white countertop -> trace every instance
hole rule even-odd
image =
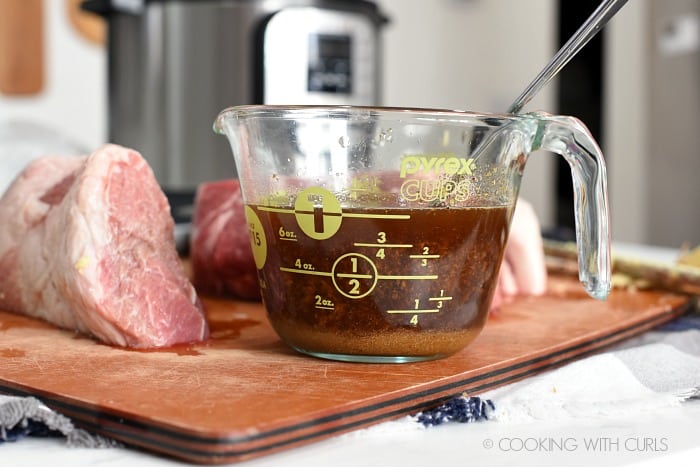
[[[410,429],[407,422],[390,422],[368,429],[298,448],[235,464],[246,467],[305,467],[410,466],[461,466],[472,465],[511,466],[516,465],[565,466],[696,466],[700,457],[700,399],[656,413],[649,413],[623,419],[587,420],[509,424],[488,421],[468,424],[449,424],[438,427]],[[183,465],[183,463],[124,448],[93,449],[67,448],[64,440],[30,438],[0,446],[1,465],[24,467],[55,465],[155,467]]]

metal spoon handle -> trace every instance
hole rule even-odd
[[[605,25],[628,0],[604,0],[586,21],[564,45],[546,66],[511,105],[507,112],[513,114],[518,113],[537,93],[547,83],[568,63],[570,59],[578,53]]]

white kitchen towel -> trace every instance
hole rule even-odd
[[[88,447],[93,448],[118,446],[116,442],[98,435],[91,434],[84,430],[75,427],[70,419],[52,410],[37,399],[32,397],[21,397],[0,395],[0,443],[7,441],[15,441],[25,436],[65,436],[68,446],[75,447]]]
[[[676,405],[687,399],[697,395],[700,384],[700,357],[687,354],[668,344],[649,344],[643,346],[589,357],[527,380],[485,393],[481,397],[493,400],[495,408],[490,418],[497,421],[520,422],[535,420],[557,420],[571,418],[614,417]],[[700,332],[694,331],[699,340]]]
[[[435,425],[452,421],[467,422],[487,419],[504,423],[579,418],[616,417],[678,405],[688,399],[700,397],[700,315],[688,315],[668,325],[625,343],[607,352],[588,357],[515,383],[480,394],[473,394],[457,397],[465,401],[457,405],[454,399],[435,409],[417,415],[413,419],[426,425]]]

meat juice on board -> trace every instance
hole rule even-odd
[[[434,358],[449,355],[463,348],[477,336],[486,321],[508,232],[511,209],[507,206],[410,208],[400,207],[378,208],[344,208],[323,206],[305,210],[294,207],[271,207],[251,204],[246,207],[253,248],[258,266],[262,296],[272,325],[285,342],[300,351],[318,355],[399,355]]]

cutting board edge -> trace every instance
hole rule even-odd
[[[479,392],[505,385],[600,351],[671,320],[685,313],[691,304],[691,300],[628,328],[617,330],[609,334],[595,337],[583,342],[579,339],[575,343],[531,360],[510,365],[478,377],[466,377],[464,373],[441,379],[439,385],[427,383],[422,391],[411,393],[408,389],[396,392],[387,401],[381,401],[353,412],[341,412],[330,416],[310,418],[303,422],[280,429],[253,433],[204,435],[170,426],[155,425],[139,420],[127,420],[112,409],[100,407],[62,395],[52,395],[16,384],[9,387],[0,382],[0,391],[18,395],[38,397],[50,407],[71,418],[81,427],[166,456],[202,464],[218,464],[242,461],[310,443],[417,412],[435,405],[461,392]]]

